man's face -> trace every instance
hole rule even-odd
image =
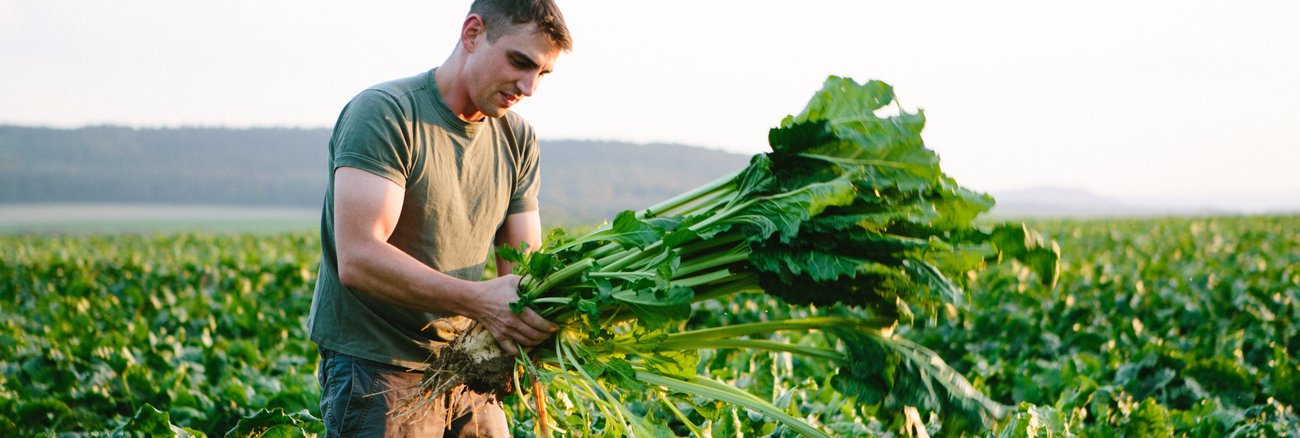
[[[542,76],[550,72],[560,51],[545,33],[538,32],[534,23],[515,26],[501,35],[495,42],[489,42],[485,32],[477,37],[477,43],[466,62],[466,69],[470,100],[481,114],[490,117],[502,117],[508,108],[526,96],[532,96]]]

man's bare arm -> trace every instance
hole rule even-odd
[[[496,234],[495,245],[499,247],[504,246],[519,248],[521,244],[527,244],[526,252],[536,251],[541,246],[541,230],[540,217],[538,211],[532,211],[508,215],[503,224]],[[514,264],[499,257],[496,258],[498,276],[503,276],[509,274],[513,271]]]
[[[357,168],[341,167],[335,171],[334,202],[334,231],[338,260],[340,281],[346,286],[403,306],[423,311],[466,316],[479,322],[492,334],[507,353],[518,354],[513,341],[528,346],[535,345],[546,339],[556,328],[529,308],[517,315],[510,311],[509,303],[517,300],[516,289],[520,277],[510,275],[484,282],[465,281],[436,271],[387,242],[395,227],[401,212],[404,190],[389,180]]]

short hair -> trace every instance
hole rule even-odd
[[[571,51],[572,41],[563,17],[557,5],[551,0],[476,0],[472,3],[469,14],[478,14],[483,20],[488,40],[493,42],[513,26],[535,22],[539,31],[548,35],[555,46],[563,51]]]

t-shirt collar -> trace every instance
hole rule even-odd
[[[436,67],[430,71],[426,78],[427,86],[430,90],[435,110],[442,119],[446,122],[446,126],[451,127],[462,132],[470,137],[475,136],[478,130],[484,125],[487,118],[483,120],[472,122],[464,120],[452,111],[446,103],[437,85],[435,75]]]

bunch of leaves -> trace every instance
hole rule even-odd
[[[826,383],[859,405],[944,411],[948,426],[961,431],[981,428],[1002,411],[928,349],[893,334],[898,324],[911,322],[914,309],[957,309],[969,302],[961,283],[988,263],[1015,258],[1049,284],[1056,280],[1057,248],[1020,224],[980,227],[974,220],[994,204],[990,197],[961,187],[939,169],[937,156],[920,139],[925,117],[899,109],[890,86],[875,80],[864,84],[832,76],[799,115],[788,117],[769,133],[772,152],[755,156],[745,169],[638,213],[622,212],[610,224],[576,238],[557,231],[533,254],[507,249],[500,253],[524,274],[517,311],[529,305],[564,327],[552,346],[533,359],[521,359],[526,378],[538,381],[534,405],[542,430],[617,436],[665,433],[661,416],[678,420],[694,433],[702,426],[676,409],[637,411],[627,406],[673,405],[668,394],[687,392],[750,410],[805,435],[822,436],[814,418],[788,412],[729,383],[698,375],[699,350],[734,349],[791,354],[835,365],[835,377]],[[743,292],[762,292],[781,300],[777,305],[809,309],[805,317],[686,330],[680,328],[692,315],[692,305]],[[827,342],[819,346],[796,345],[773,338],[782,332],[820,330]]]

